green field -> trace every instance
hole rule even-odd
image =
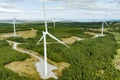
[[[112,26],[111,29],[104,33],[108,34],[104,37],[92,38],[93,36],[89,34],[85,34],[84,32],[89,32],[100,33],[100,31],[93,31],[89,28],[95,29],[99,29],[101,27],[101,23],[56,23],[56,28],[54,28],[52,27],[52,23],[49,23],[49,32],[54,35],[60,39],[63,38],[67,38],[72,36],[76,36],[82,38],[86,39],[85,40],[79,41],[77,41],[72,44],[68,44],[70,47],[70,49],[67,48],[62,45],[57,43],[49,44],[47,46],[48,58],[53,61],[56,62],[66,62],[70,64],[71,65],[62,72],[63,75],[57,80],[120,80],[120,70],[115,69],[114,65],[112,63],[112,59],[113,61],[115,55],[117,54],[117,50],[119,47],[115,38],[113,34],[111,33],[115,32],[119,32],[120,26],[120,24],[114,23],[108,23]],[[20,61],[24,60],[30,56],[23,54],[13,50],[8,44],[5,40],[1,40],[0,43],[0,80],[18,80],[16,79],[23,80],[31,80],[31,78],[20,76],[16,73],[5,68],[4,65],[14,61]],[[20,42],[25,44],[20,45],[20,47],[38,52],[39,54],[43,55],[43,44],[35,45],[36,43],[42,35],[42,31],[44,30],[44,24],[42,23],[25,23],[23,24],[17,24],[17,29],[18,31],[29,30],[32,28],[33,28],[38,30],[37,35],[33,38],[23,39],[25,38],[19,37],[14,37],[6,38],[9,40]],[[12,32],[12,24],[0,24],[0,33],[5,33]],[[53,40],[47,36],[47,41],[54,42],[54,40]],[[106,25],[105,28],[107,28]]]

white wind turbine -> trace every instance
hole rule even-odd
[[[56,26],[56,22],[54,17],[53,19],[53,23],[54,29]]]
[[[110,27],[106,21],[102,21],[102,25],[101,32],[101,36],[104,36],[104,25],[108,25],[106,26]]]
[[[47,63],[47,52],[46,39],[46,35],[50,36],[52,38],[62,44],[68,48],[70,47],[68,46],[54,36],[48,32],[47,24],[46,15],[45,2],[44,0],[43,2],[43,8],[44,12],[45,26],[45,31],[43,31],[43,35],[37,43],[38,45],[40,41],[41,43],[41,40],[44,40],[44,60],[45,72],[45,76],[49,75],[48,74]]]
[[[93,38],[95,38],[101,36],[105,36],[104,31],[104,26],[107,25],[110,29],[110,25],[106,22],[106,20],[104,20],[100,23],[102,23],[101,29],[101,33],[100,34],[96,34]],[[104,14],[104,19],[105,19],[105,15]]]
[[[104,25],[107,25],[110,29],[110,27],[106,21],[104,21],[106,20],[102,21],[102,25],[101,32],[100,36],[104,36]],[[107,15],[104,15],[104,20],[106,16]]]
[[[14,32],[14,36],[16,36],[16,17],[17,17],[16,15],[13,19],[13,26]]]

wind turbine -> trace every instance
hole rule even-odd
[[[62,44],[68,48],[70,47],[68,46],[54,36],[48,32],[47,24],[46,15],[45,2],[44,0],[43,2],[43,8],[44,12],[45,26],[45,31],[43,31],[43,35],[42,36],[38,42],[35,44],[40,44],[38,43],[42,41],[40,40],[44,40],[44,60],[45,72],[45,76],[49,75],[48,74],[47,65],[47,50],[46,39],[46,35],[50,36],[52,38]]]
[[[101,32],[101,36],[105,35],[104,34],[104,25],[108,25],[106,26],[110,27],[106,21],[102,21],[102,25]]]
[[[101,32],[101,36],[104,36],[104,25],[107,25],[110,29],[110,27],[106,21],[105,18],[107,15],[105,13],[104,17],[104,21],[102,21],[102,25]]]
[[[16,15],[13,19],[13,26],[14,32],[14,36],[16,36],[16,23],[15,25],[16,21],[16,17],[17,17]]]

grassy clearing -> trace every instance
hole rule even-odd
[[[62,38],[62,42],[64,42],[66,44],[72,44],[76,41],[82,40],[83,39],[75,36],[71,36],[70,38]]]
[[[38,31],[32,28],[31,30],[27,31],[20,31],[16,33],[21,36],[23,38],[32,38],[36,36],[37,32]]]
[[[27,39],[28,38],[32,38],[36,36],[37,32],[37,30],[31,29],[32,30],[22,31],[18,31],[17,34],[17,38],[21,38],[19,37]],[[16,37],[11,37],[8,35],[13,35],[13,31],[12,33],[4,33],[0,34],[0,40],[4,40],[8,38],[9,39],[16,39]]]
[[[22,76],[26,76],[32,78],[36,79],[34,80],[39,80],[40,78],[40,77],[35,67],[35,63],[39,61],[35,58],[33,57],[29,58],[25,59],[27,60],[21,61],[15,61],[10,63],[4,66],[6,67],[6,68],[15,72]]]

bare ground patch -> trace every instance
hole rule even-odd
[[[32,29],[28,31],[21,31],[17,32],[17,34],[24,38],[32,38],[36,36],[37,32],[37,30],[33,29]]]
[[[27,59],[23,61],[19,61],[13,62],[9,64],[5,65],[5,67],[17,73],[22,76],[25,76],[34,78],[36,80],[40,80],[40,76],[39,76],[37,71],[36,70],[35,66],[34,65],[38,60],[36,58],[32,57],[31,58],[27,58]]]
[[[37,30],[33,29],[26,31],[17,31],[17,35],[24,38],[31,38],[36,36],[37,32]],[[3,40],[9,37],[13,36],[13,33],[3,33],[1,34],[0,35],[0,40]]]
[[[89,29],[89,30],[94,31],[96,31],[101,32],[101,28],[96,29],[90,28]],[[105,26],[104,31],[106,31],[110,28],[106,27]]]
[[[75,42],[76,41],[82,40],[84,39],[74,36],[73,36],[69,38],[62,38],[62,42],[64,42],[66,44],[71,44]]]
[[[84,34],[87,34],[95,36],[97,34],[93,32],[84,32]]]

